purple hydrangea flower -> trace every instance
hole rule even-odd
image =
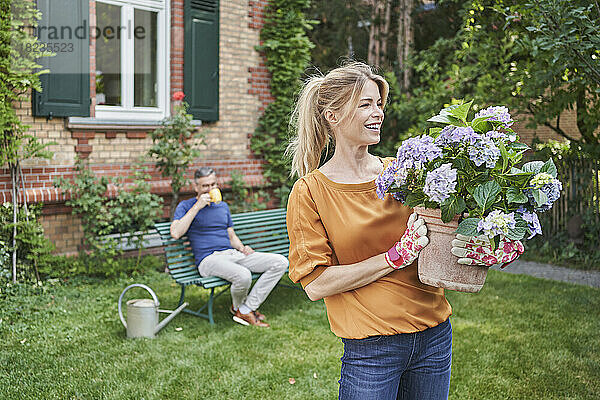
[[[487,168],[494,168],[498,159],[500,158],[500,151],[491,139],[487,137],[483,137],[473,145],[469,147],[468,152],[469,158],[474,162],[477,167],[485,163]]]
[[[525,193],[529,199],[530,204],[534,206],[535,211],[544,212],[550,209],[555,201],[560,197],[560,192],[562,189],[562,183],[557,179],[546,173],[539,173],[534,176],[531,181],[535,188],[539,189],[546,194],[548,198],[547,202],[538,207],[533,196],[532,190],[530,189],[525,190]]]
[[[485,137],[492,139],[508,140],[508,136],[506,133],[494,130],[486,132],[485,135]]]
[[[394,199],[395,199],[401,202],[404,202],[406,198],[406,193],[405,193],[402,191],[398,192],[394,192],[390,193]]]
[[[499,210],[495,210],[490,212],[487,216],[479,221],[477,228],[479,232],[491,237],[501,234],[506,235],[509,231],[509,229],[513,229],[516,225],[516,221],[514,216],[514,212],[509,214],[504,213]]]
[[[435,140],[435,144],[442,147],[447,146],[455,146],[463,143],[471,145],[475,143],[481,136],[474,131],[472,127],[458,127],[450,125],[442,129],[441,133]]]
[[[424,186],[423,191],[429,198],[431,200],[441,204],[444,200],[450,197],[450,193],[456,193],[457,175],[457,170],[451,168],[451,164],[447,163],[442,165],[434,170],[427,173]]]
[[[514,122],[509,112],[508,108],[501,106],[493,106],[482,110],[477,113],[474,118],[476,119],[481,117],[488,116],[487,121],[497,121],[502,122],[505,127],[510,127]]]
[[[375,184],[376,182],[376,192],[378,197],[383,200],[387,191],[391,185],[395,182],[395,177],[396,169],[395,162],[392,162],[390,166],[383,171],[376,179]]]
[[[509,142],[513,142],[517,140],[517,136],[513,133],[509,134],[502,132],[494,130],[490,131],[488,131],[484,136],[491,139],[496,140],[500,140],[504,142],[509,141]]]
[[[442,149],[434,144],[434,139],[424,134],[422,137],[410,138],[404,141],[398,150],[397,155],[397,167],[406,169],[411,168],[421,169],[425,163],[440,157],[442,156]]]
[[[531,212],[524,208],[525,207],[521,207],[516,210],[521,216],[528,224],[528,229],[531,235],[527,238],[528,240],[532,238],[537,234],[542,235],[542,230],[540,222],[538,217],[535,212]]]

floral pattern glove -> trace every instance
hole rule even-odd
[[[458,257],[458,264],[469,265],[493,266],[499,264],[504,267],[518,258],[524,251],[523,245],[519,240],[514,241],[501,236],[498,248],[493,250],[488,236],[465,236],[458,233],[456,237],[452,242],[452,254]]]
[[[415,213],[410,215],[407,224],[407,228],[400,240],[391,247],[385,255],[386,260],[390,266],[395,269],[401,269],[413,263],[417,258],[419,253],[429,242],[427,236],[427,228],[424,220]]]

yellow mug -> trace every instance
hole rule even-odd
[[[211,200],[211,202],[216,203],[221,202],[222,200],[222,196],[220,190],[217,188],[215,188],[211,190],[210,189],[209,193]]]

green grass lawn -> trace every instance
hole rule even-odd
[[[323,302],[310,302],[300,290],[277,287],[261,309],[269,318],[271,329],[244,327],[233,322],[227,310],[230,304],[228,296],[219,297],[216,306],[216,326],[211,326],[204,320],[185,314],[179,315],[154,339],[127,340],[117,314],[117,298],[126,285],[135,282],[146,283],[155,290],[163,308],[175,308],[179,291],[166,274],[151,272],[141,278],[104,281],[83,280],[32,290],[2,288],[0,307],[0,399],[336,399],[342,344],[329,330]],[[600,395],[600,290],[495,271],[490,271],[486,285],[479,294],[447,292],[454,311],[452,319],[454,350],[450,399],[598,399]],[[192,287],[189,292],[192,305],[207,293]],[[128,291],[128,298],[147,297],[142,288]]]

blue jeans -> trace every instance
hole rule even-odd
[[[437,326],[420,332],[387,336],[375,336],[362,339],[342,339],[344,346],[344,353],[342,359],[339,399],[344,400],[372,400],[401,399],[430,400],[447,399],[449,392],[452,345],[452,329],[449,319]]]

